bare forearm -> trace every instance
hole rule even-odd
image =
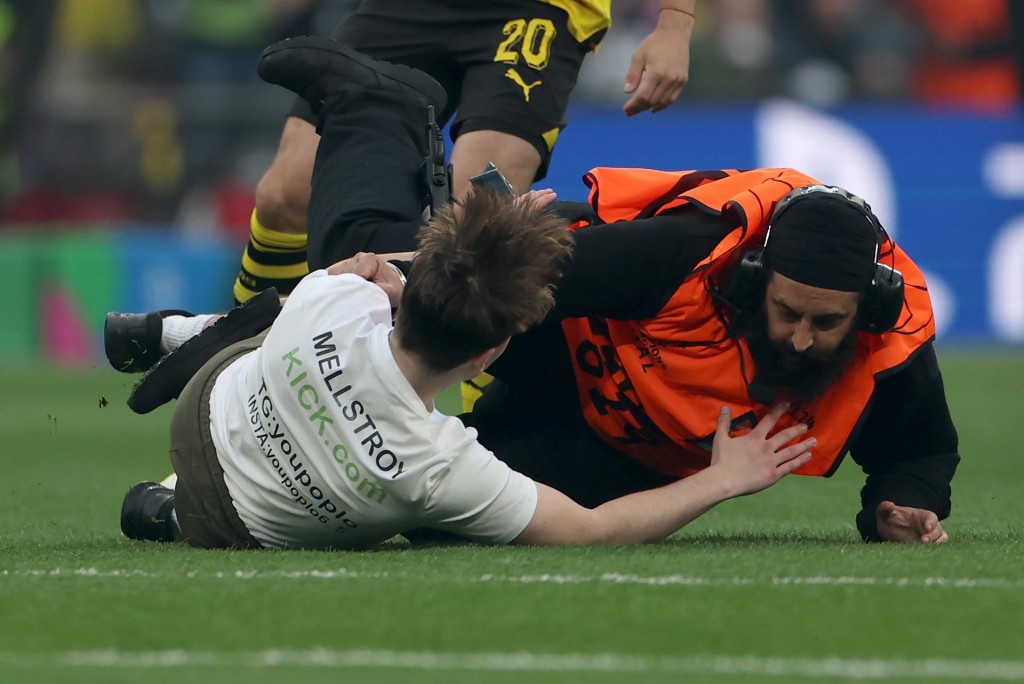
[[[705,513],[717,504],[735,495],[723,480],[713,470],[704,470],[694,475],[659,488],[640,492],[608,502],[594,509],[593,514],[598,517],[597,528],[601,534],[598,543],[625,544],[656,542],[667,537]]]
[[[724,481],[712,471],[705,470],[690,477],[656,489],[639,492],[608,502],[591,510],[578,505],[559,491],[538,483],[538,504],[533,519],[515,543],[538,545],[613,544],[632,544],[653,542],[665,538],[733,494]]]

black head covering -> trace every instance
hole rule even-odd
[[[814,287],[847,292],[863,292],[874,278],[876,253],[879,237],[876,229],[864,211],[841,194],[823,190],[808,193],[793,200],[792,204],[784,208],[772,224],[764,252],[764,261],[768,268],[797,282]]]

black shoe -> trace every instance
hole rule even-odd
[[[218,353],[232,344],[255,336],[269,328],[281,310],[280,298],[275,288],[268,288],[232,310],[170,354],[165,356],[139,381],[128,400],[128,406],[136,413],[145,414],[178,397],[195,373],[208,361]]]
[[[147,481],[134,484],[126,495],[122,505],[120,522],[122,533],[130,539],[160,542],[173,542],[179,538],[178,527],[173,514],[175,494],[173,490],[154,482]]]
[[[313,36],[305,36],[280,41],[262,50],[257,71],[264,81],[284,87],[303,97],[316,110],[328,96],[348,89],[352,86],[402,93],[419,101],[426,106],[433,105],[438,113],[444,110],[448,97],[441,84],[424,72],[407,66],[376,60],[329,38]]]
[[[104,341],[105,351],[108,361],[115,370],[128,373],[142,372],[151,369],[161,358],[160,343],[164,318],[172,315],[193,316],[191,312],[180,310],[162,310],[146,313],[124,313],[112,312],[107,314],[104,323]]]

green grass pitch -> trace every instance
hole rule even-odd
[[[964,460],[954,484],[954,513],[946,523],[952,542],[938,546],[865,545],[858,540],[853,524],[862,475],[851,460],[831,480],[790,477],[768,492],[725,503],[665,543],[636,548],[389,548],[373,552],[214,552],[126,541],[117,528],[120,501],[130,483],[165,476],[168,407],[146,417],[133,416],[125,405],[131,379],[101,367],[86,371],[7,367],[0,371],[0,488],[0,682],[651,682],[1024,681],[1024,460],[1019,429],[1024,425],[1024,353],[939,350]]]

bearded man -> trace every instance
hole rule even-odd
[[[796,473],[828,477],[849,452],[867,475],[856,525],[866,541],[939,542],[949,538],[939,521],[950,513],[950,483],[959,461],[957,434],[950,416],[933,344],[935,327],[927,286],[920,270],[886,233],[866,203],[843,189],[825,185],[793,169],[772,169],[675,172],[602,168],[587,173],[589,203],[561,206],[575,229],[574,259],[564,269],[556,296],[556,310],[542,326],[516,338],[490,372],[497,378],[468,416],[486,445],[516,469],[565,492],[586,506],[690,476],[708,466],[719,406],[729,406],[734,431],[750,430],[778,401],[790,402],[783,425],[806,423],[818,443],[811,461]]]

